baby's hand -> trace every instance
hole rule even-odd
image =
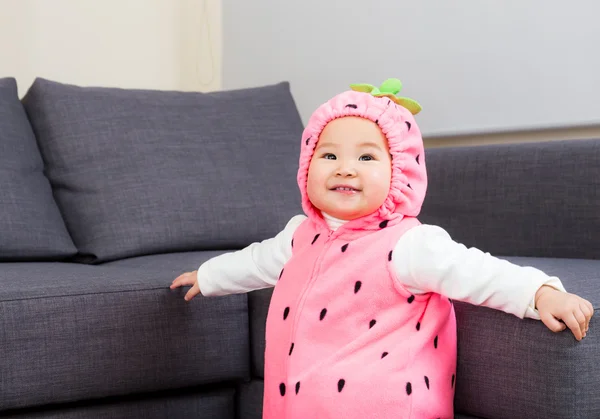
[[[560,291],[548,286],[543,286],[536,292],[535,299],[535,304],[543,323],[551,330],[558,333],[567,327],[570,329],[577,340],[581,340],[586,334],[589,327],[589,322],[594,312],[592,304],[588,301],[576,295]],[[564,322],[563,324],[559,320]]]
[[[183,286],[192,286],[192,288],[186,293],[184,297],[185,301],[189,301],[193,298],[200,293],[200,291],[197,279],[197,271],[193,271],[184,273],[177,277],[171,284],[170,289],[174,289]]]

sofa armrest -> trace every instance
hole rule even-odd
[[[458,353],[455,410],[461,413],[493,419],[522,417],[533,418],[600,418],[600,335],[597,323],[597,309],[600,304],[600,260],[585,260],[513,257],[508,260],[522,266],[534,266],[560,278],[568,291],[588,299],[596,310],[585,338],[578,343],[569,329],[559,333],[553,333],[539,320],[521,319],[497,310],[455,302],[458,331]]]

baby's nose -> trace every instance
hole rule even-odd
[[[342,176],[347,177],[354,176],[357,174],[356,173],[355,169],[350,166],[346,165],[345,165],[343,166],[342,166],[338,169],[337,174],[338,176]]]

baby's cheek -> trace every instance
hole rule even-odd
[[[314,204],[312,205],[316,205],[316,202],[314,201],[318,201],[317,197],[315,194],[314,188],[310,182],[307,182],[307,193],[308,199]]]
[[[307,193],[310,199],[312,194],[313,195],[314,195],[315,183],[316,182],[315,178],[314,171],[312,172],[309,170],[307,178]]]
[[[373,179],[373,184],[376,194],[378,200],[381,200],[381,203],[383,203],[389,194],[391,183],[391,172],[384,171],[380,171],[375,173]]]
[[[308,177],[307,184],[307,189],[306,191],[308,198],[314,206],[320,210],[323,210],[322,205],[323,207],[322,187],[318,178],[312,177]]]

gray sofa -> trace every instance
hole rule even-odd
[[[181,272],[195,269],[208,258],[275,235],[301,207],[295,178],[302,125],[287,83],[211,94],[76,87],[38,78],[19,101],[15,79],[0,79],[0,395],[0,418],[261,418],[264,323],[271,290],[217,298],[198,298],[187,304],[182,299],[185,290],[168,290],[169,282]],[[521,264],[529,264],[560,276],[567,288],[600,305],[600,245],[600,141],[578,141],[426,150],[431,185],[420,220],[444,226],[456,239]],[[593,318],[587,337],[578,344],[569,333],[552,334],[539,322],[457,302],[459,355],[456,385],[456,418],[600,418],[600,339]]]

